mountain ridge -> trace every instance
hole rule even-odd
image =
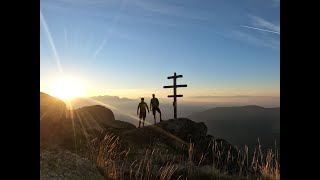
[[[202,112],[194,113],[186,117],[198,122],[205,122],[208,128],[209,133],[215,134],[216,136],[224,138],[232,143],[232,144],[241,146],[246,145],[258,145],[258,137],[263,142],[269,146],[273,145],[275,141],[280,142],[280,107],[276,108],[267,108],[259,106],[253,105],[246,105],[248,106],[224,107],[218,107],[207,110]]]

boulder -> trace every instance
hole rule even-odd
[[[82,127],[87,129],[89,128],[93,128],[98,130],[102,130],[109,126],[108,125],[108,124],[116,120],[115,119],[113,112],[109,109],[104,106],[98,105],[94,105],[92,106],[88,106],[73,110],[69,111],[68,115],[68,119],[72,119],[77,123],[81,123]]]
[[[73,152],[81,152],[85,151],[87,144],[93,139],[97,136],[97,134],[106,129],[114,126],[119,127],[121,126],[119,122],[113,123],[115,120],[113,112],[109,109],[103,106],[98,105],[83,107],[78,109],[72,110],[68,110],[65,103],[58,99],[41,92],[40,93],[40,146],[45,148],[50,147],[62,147],[69,150]],[[122,123],[122,126],[131,126],[125,123]]]
[[[58,99],[48,95],[40,92],[40,143],[42,146],[53,145],[53,146],[59,144],[61,141],[61,137],[63,136],[62,131],[62,125],[66,120],[66,113],[67,111],[66,106],[64,102]]]
[[[67,110],[66,105],[64,102],[59,99],[53,97],[47,94],[40,92],[40,121],[44,120],[45,121],[56,121],[67,118],[66,117],[66,114]]]
[[[157,124],[157,126],[177,137],[184,141],[189,142],[198,142],[204,140],[207,134],[207,129],[206,125],[202,122],[197,123],[189,119],[185,118],[180,118],[176,119],[170,119],[166,121],[163,121]]]
[[[197,123],[189,119],[185,118],[179,118],[177,119],[170,119],[159,123],[155,125],[152,125],[141,128],[138,128],[126,131],[120,134],[122,142],[123,147],[129,148],[135,153],[141,153],[141,149],[161,149],[161,151],[168,151],[176,156],[180,156],[189,157],[189,153],[192,152],[192,159],[195,164],[204,165],[213,163],[213,158],[216,157],[215,154],[222,149],[226,152],[222,155],[227,157],[229,149],[232,156],[236,156],[237,152],[233,146],[226,141],[222,140],[215,140],[213,136],[207,134],[207,128],[205,124],[201,122]],[[216,151],[213,151],[214,142],[217,144],[222,142],[222,147]],[[101,142],[103,135],[99,139]],[[138,152],[134,152],[136,150]]]
[[[87,159],[81,158],[81,157],[66,150],[61,150],[47,151],[45,150],[40,152],[40,180],[55,180],[59,179],[64,180],[62,179],[84,180],[82,179],[91,180],[104,180],[105,178],[100,174],[95,165],[94,165]]]
[[[124,132],[122,136],[124,140],[129,141],[134,144],[139,145],[145,146],[146,144],[151,145],[155,142],[159,141],[173,147],[174,148],[179,147],[184,145],[187,146],[190,142],[198,144],[203,143],[206,137],[207,128],[203,122],[197,123],[189,119],[185,118],[180,118],[178,119],[172,119],[160,122],[155,125],[145,126],[147,127],[139,128],[135,129]]]

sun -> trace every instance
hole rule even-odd
[[[69,77],[61,77],[63,78],[56,79],[51,85],[50,93],[51,95],[64,100],[69,100],[76,97],[81,97],[85,95],[85,93],[83,83],[77,79]]]

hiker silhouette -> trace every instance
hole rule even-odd
[[[150,102],[150,110],[152,110],[154,118],[154,124],[156,124],[156,110],[160,115],[160,123],[162,120],[160,107],[159,109],[159,101],[156,97],[155,99],[155,94],[152,94],[152,98]]]
[[[147,108],[149,114],[149,109],[147,104],[144,102],[144,98],[141,98],[141,102],[138,104],[137,111],[137,116],[139,113],[139,117],[140,121],[139,119],[139,124],[138,128],[140,128],[141,121],[143,120],[142,125],[144,128],[144,124],[146,116],[146,110]],[[139,108],[140,110],[140,115],[139,112]]]

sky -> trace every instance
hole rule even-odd
[[[172,84],[172,79],[166,79],[175,72],[184,76],[177,80],[178,84],[187,84],[188,87],[178,89],[178,94],[182,94],[186,97],[199,96],[280,96],[280,0],[114,0],[40,0],[40,91],[50,93],[50,88],[54,80],[60,77],[69,76],[80,80],[85,90],[85,96],[112,95],[122,97],[134,98],[148,96],[153,92],[159,97],[165,97],[172,93],[172,89],[164,89],[163,86]]]

